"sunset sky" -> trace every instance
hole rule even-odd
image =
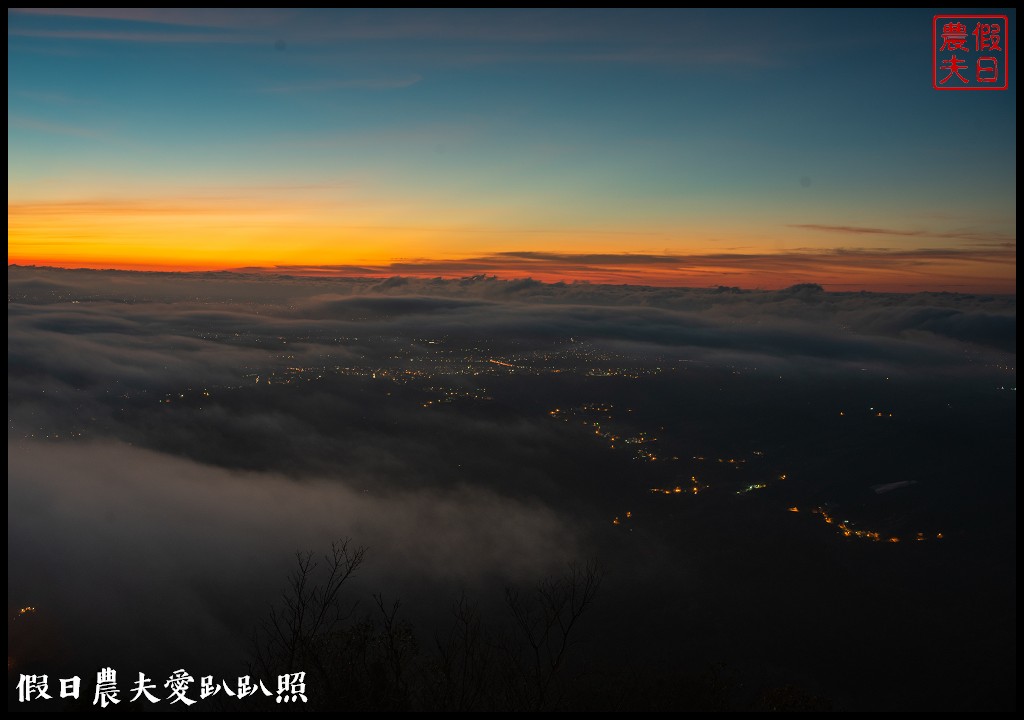
[[[1009,90],[943,93],[932,88],[932,11],[791,12],[179,10],[35,9],[8,11],[8,263],[168,270],[265,268],[305,274],[459,276],[483,273],[548,280],[774,288],[815,281],[832,290],[938,290],[1016,293],[1015,12],[1009,13]]]

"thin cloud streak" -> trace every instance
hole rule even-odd
[[[625,11],[594,14],[586,19],[556,11],[489,11],[476,13],[431,10],[407,12],[401,15],[362,11],[241,11],[206,9],[147,9],[97,8],[44,9],[24,8],[10,10],[12,15],[43,17],[54,23],[106,22],[109,26],[99,29],[64,26],[44,29],[8,27],[9,36],[75,40],[169,44],[240,44],[284,41],[306,45],[333,45],[350,42],[445,42],[444,47],[404,49],[405,56],[445,64],[468,65],[547,62],[581,64],[749,67],[764,68],[788,64],[779,57],[779,44],[747,39],[718,37],[701,43],[713,30],[708,22],[697,20],[686,48],[681,48],[675,35],[661,26],[658,13]],[[189,28],[208,31],[172,32],[171,28]],[[148,30],[126,24],[153,26]]]
[[[511,251],[463,259],[410,258],[385,264],[364,263],[335,265],[278,265],[263,271],[312,276],[347,276],[380,278],[394,276],[455,278],[476,275],[493,275],[504,278],[530,277],[547,281],[581,281],[617,284],[646,284],[658,286],[715,285],[729,284],[747,287],[779,288],[798,283],[814,282],[829,286],[858,287],[866,289],[896,289],[902,282],[909,289],[969,288],[1015,294],[1015,248],[925,248],[904,250],[843,248],[825,251],[804,250],[784,253],[644,254],[621,253],[583,254]],[[1006,278],[990,278],[992,265],[1009,268]],[[979,267],[984,276],[975,278],[968,270]]]
[[[62,123],[57,123],[29,117],[19,116],[9,114],[8,119],[9,130],[13,128],[43,133],[90,139],[101,139],[101,134],[88,128]]]
[[[260,92],[279,94],[284,94],[310,92],[318,92],[347,89],[399,89],[409,87],[420,82],[423,78],[417,74],[409,77],[399,78],[367,78],[344,80],[326,80],[294,85],[286,85],[263,88]]]
[[[147,32],[94,31],[86,30],[35,30],[9,29],[8,36],[50,39],[107,41],[149,43],[206,43],[235,44],[265,42],[263,38],[248,36],[223,34]]]
[[[205,27],[212,28],[238,28],[271,27],[287,19],[288,14],[282,11],[260,10],[249,9],[245,11],[198,8],[175,9],[171,8],[11,8],[9,12],[18,15],[30,15],[63,18],[78,18],[92,20],[105,20],[162,25]]]
[[[1016,240],[1003,234],[983,233],[978,233],[966,231],[960,232],[937,233],[923,230],[900,230],[888,228],[882,228],[840,225],[806,224],[791,224],[786,227],[808,230],[865,235],[887,235],[891,236],[939,239],[966,240],[974,242],[993,243],[1005,243]]]

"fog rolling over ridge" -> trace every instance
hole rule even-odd
[[[1012,705],[1015,670],[1015,296],[828,293],[811,284],[775,291],[538,283],[479,276],[460,280],[311,278],[223,273],[165,274],[14,267],[8,269],[9,617],[25,606],[37,607],[31,636],[12,620],[11,661],[86,676],[101,664],[120,663],[126,673],[186,666],[229,674],[244,664],[248,633],[279,594],[295,550],[322,550],[341,536],[370,549],[351,592],[399,597],[425,636],[463,589],[499,613],[503,585],[529,585],[574,560],[597,558],[607,571],[580,655],[599,665],[691,673],[725,662],[749,686],[795,685],[847,709],[1005,708]]]

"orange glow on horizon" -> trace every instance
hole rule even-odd
[[[817,283],[829,290],[904,292],[939,290],[1012,294],[1016,292],[1015,248],[928,248],[840,250],[827,244],[827,235],[806,237],[807,244],[793,251],[781,240],[797,232],[791,229],[757,230],[754,238],[743,238],[743,226],[732,228],[734,252],[721,252],[721,239],[706,228],[656,233],[647,228],[618,232],[585,228],[523,229],[482,225],[406,224],[387,218],[388,208],[371,206],[328,208],[321,201],[263,197],[236,198],[194,197],[165,200],[8,202],[8,264],[172,272],[240,270],[308,276],[384,278],[393,276],[459,278],[481,274],[506,279],[531,278],[548,283],[582,281],[598,284],[778,289],[801,283]],[[404,214],[438,222],[439,208],[413,208]]]

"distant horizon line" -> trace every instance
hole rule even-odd
[[[361,268],[362,272],[345,272],[336,266],[246,266],[225,268],[180,267],[153,265],[125,265],[71,264],[63,265],[22,262],[8,262],[8,270],[17,269],[129,273],[159,275],[228,275],[240,277],[259,275],[291,279],[353,280],[369,282],[384,281],[392,279],[413,280],[439,280],[445,282],[472,280],[490,280],[504,282],[530,281],[539,285],[562,286],[578,285],[689,290],[711,290],[741,292],[773,292],[817,288],[826,293],[912,294],[962,294],[969,295],[1016,296],[1016,287],[1011,291],[973,289],[970,283],[914,286],[899,284],[905,289],[880,289],[864,283],[850,282],[818,282],[806,280],[771,287],[716,284],[701,285],[676,283],[622,282],[595,281],[584,278],[545,279],[527,275],[510,275],[499,272],[478,272],[467,274],[386,272]]]
[[[581,281],[609,285],[637,285],[653,287],[734,287],[778,289],[804,283],[815,283],[831,289],[888,292],[949,291],[1016,294],[1016,243],[1002,242],[967,246],[901,247],[796,247],[786,250],[729,249],[714,251],[703,249],[625,251],[607,250],[576,252],[559,249],[495,249],[453,254],[425,247],[398,255],[383,247],[376,251],[335,248],[332,252],[314,253],[307,248],[250,251],[169,254],[166,248],[122,254],[108,253],[73,254],[23,251],[9,246],[8,263],[165,272],[223,271],[315,277],[390,277],[461,278],[487,274],[509,279],[529,278],[548,283]]]

